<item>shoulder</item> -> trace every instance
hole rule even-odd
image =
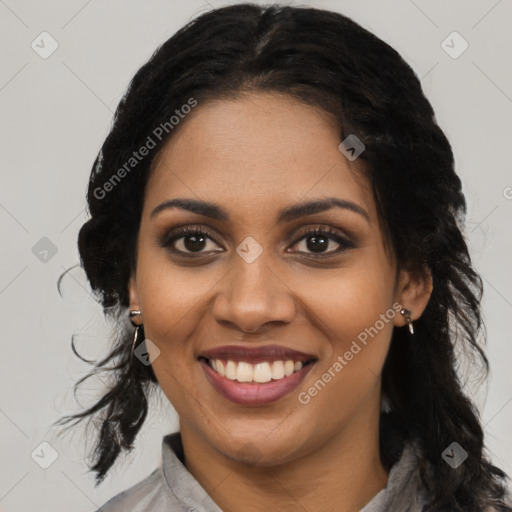
[[[388,510],[402,510],[399,505],[404,506],[403,510],[412,511],[421,510],[431,502],[432,497],[429,492],[426,484],[424,480],[423,474],[432,474],[432,467],[431,463],[427,461],[424,450],[418,440],[410,440],[404,447],[400,459],[392,468],[393,476],[393,485],[391,485],[394,491],[393,496],[390,502],[394,506]],[[512,510],[512,504],[510,491],[510,487],[505,487],[505,493],[499,506],[494,499],[488,498],[487,503],[483,505],[482,512],[498,512],[506,510]],[[505,506],[511,508],[503,508],[503,503]]]
[[[188,507],[179,501],[164,482],[165,481],[161,467],[156,469],[149,475],[138,483],[116,495],[94,512],[125,512],[129,510],[131,512],[145,512],[149,511],[156,512],[188,512]]]

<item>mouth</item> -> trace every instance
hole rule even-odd
[[[245,354],[231,352],[230,358],[222,357],[220,348],[216,353],[217,357],[209,357],[201,354],[197,359],[203,370],[207,379],[214,389],[224,397],[234,403],[242,405],[262,405],[277,401],[293,391],[313,368],[318,359],[303,353],[279,349],[280,355],[275,352],[267,355],[253,351],[249,353],[242,350]]]
[[[262,384],[274,381],[278,381],[289,377],[295,373],[300,372],[303,368],[316,362],[317,358],[310,358],[305,361],[288,359],[269,361],[263,361],[253,364],[246,361],[235,361],[231,359],[211,359],[203,356],[199,356],[198,360],[204,362],[215,372],[222,377],[232,381],[236,381],[240,383]]]

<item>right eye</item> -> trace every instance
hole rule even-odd
[[[207,243],[208,240],[215,241],[210,233],[201,226],[187,226],[178,229],[165,236],[160,242],[160,246],[168,248],[171,252],[188,257],[196,257],[191,255],[196,254],[200,255],[207,252],[218,252],[218,250],[203,251]]]

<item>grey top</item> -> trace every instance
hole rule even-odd
[[[95,512],[223,512],[183,464],[183,450],[180,431],[164,436],[162,443],[162,465],[137,484],[113,497]],[[406,445],[398,462],[391,468],[386,487],[378,492],[360,512],[420,512],[427,499],[426,491],[420,480],[418,469],[419,453],[416,445],[411,443]]]

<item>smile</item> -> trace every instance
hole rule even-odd
[[[234,380],[242,382],[266,383],[275,380],[280,380],[291,375],[296,372],[300,371],[303,366],[303,362],[290,360],[262,362],[255,364],[243,361],[237,362],[231,360],[211,359],[207,361],[210,367],[220,375],[230,380]],[[304,364],[312,363],[312,358]]]
[[[208,380],[217,392],[234,403],[246,405],[260,405],[274,402],[287,395],[298,386],[317,361],[314,357],[304,362],[289,360],[265,361],[254,364],[243,361],[236,362],[232,360],[210,359],[200,356],[199,361]]]

